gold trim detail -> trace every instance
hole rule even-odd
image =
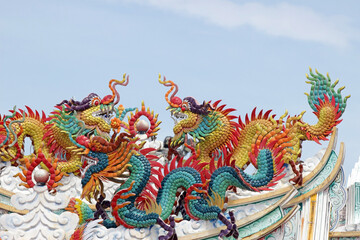
[[[314,229],[315,218],[316,208],[317,198],[317,194],[315,194],[310,197],[310,211],[309,216],[310,214],[308,225],[309,226],[308,231],[308,239],[313,239]]]
[[[26,210],[19,210],[12,206],[2,203],[0,203],[0,208],[11,212],[16,213],[23,215],[27,214],[30,211]]]
[[[348,232],[329,232],[329,239],[332,238],[350,237],[360,237],[360,231],[350,231]]]

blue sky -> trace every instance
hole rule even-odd
[[[341,5],[336,1],[251,1],[209,0],[114,0],[70,1],[36,0],[10,1],[0,0],[0,113],[4,114],[15,105],[21,108],[25,105],[49,113],[55,104],[72,97],[82,99],[91,91],[103,96],[109,94],[108,81],[112,78],[121,79],[123,72],[130,75],[129,86],[119,88],[122,104],[126,107],[139,107],[142,100],[158,114],[162,122],[159,139],[172,134],[173,121],[165,110],[167,105],[164,99],[166,89],[157,82],[159,72],[179,84],[179,97],[193,96],[200,101],[221,99],[230,107],[237,109],[236,115],[244,116],[255,107],[266,110],[271,109],[279,116],[287,109],[292,116],[306,110],[304,120],[313,125],[316,119],[307,103],[305,92],[309,92],[310,86],[304,82],[309,66],[324,74],[328,72],[333,80],[340,78],[339,86],[345,85],[344,95],[352,94],[339,129],[338,142],[345,142],[346,148],[345,170],[348,175],[360,154],[359,142],[360,128],[358,121],[360,117],[359,103],[360,87],[358,73],[360,58],[360,30],[359,3],[354,0]],[[313,156],[320,147],[312,142],[304,144],[303,157]]]

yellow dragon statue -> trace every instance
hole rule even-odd
[[[305,111],[295,116],[288,116],[287,112],[277,119],[271,114],[271,110],[266,112],[261,111],[257,114],[255,108],[252,112],[250,117],[246,114],[244,122],[239,115],[239,118],[228,114],[236,109],[225,109],[225,105],[220,106],[219,101],[213,103],[204,101],[201,105],[193,97],[188,97],[181,99],[176,96],[179,87],[172,81],[162,80],[159,75],[159,82],[167,87],[171,87],[164,97],[170,106],[168,108],[176,122],[173,129],[174,133],[171,143],[173,147],[183,144],[187,135],[190,135],[195,141],[197,146],[200,150],[200,159],[204,162],[209,162],[215,155],[225,151],[232,153],[232,158],[240,168],[245,169],[249,164],[253,164],[257,168],[256,158],[252,157],[256,155],[256,150],[263,139],[270,139],[274,137],[279,140],[275,147],[283,146],[284,162],[293,164],[301,157],[301,146],[303,141],[311,140],[319,143],[319,140],[327,140],[326,137],[332,132],[332,128],[341,122],[340,118],[345,110],[347,100],[350,96],[342,98],[341,93],[344,87],[335,90],[338,80],[332,84],[329,75],[325,76],[319,73],[314,73],[310,67],[310,76],[306,75],[308,80],[307,83],[311,84],[311,91],[307,95],[309,104],[319,121],[314,125],[303,122],[302,117]],[[237,118],[239,121],[232,121]]]
[[[129,80],[124,73],[122,81],[112,79],[109,83],[109,87],[113,94],[100,98],[96,93],[91,93],[81,101],[76,101],[72,99],[63,101],[55,106],[56,110],[47,117],[43,111],[41,117],[39,113],[26,106],[27,111],[12,109],[10,115],[0,116],[0,157],[2,161],[10,161],[16,165],[23,162],[23,158],[29,158],[32,156],[24,156],[23,151],[25,138],[30,138],[32,142],[34,152],[37,156],[37,150],[41,149],[46,158],[59,158],[58,169],[65,173],[75,172],[82,166],[80,155],[74,150],[81,146],[77,141],[77,136],[101,136],[108,140],[111,129],[118,129],[122,127],[132,130],[130,125],[121,121],[125,117],[126,113],[136,110],[136,108],[125,109],[121,104],[117,109],[115,105],[119,102],[120,96],[115,87],[117,85],[127,86]]]

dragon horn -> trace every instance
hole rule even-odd
[[[102,102],[104,104],[108,104],[112,102],[114,102],[113,105],[115,105],[119,102],[120,98],[120,96],[118,92],[115,87],[117,85],[127,86],[129,82],[129,74],[126,78],[126,74],[127,73],[123,74],[123,80],[121,81],[115,79],[111,79],[109,82],[109,87],[112,92],[112,96],[111,97],[107,99]],[[115,102],[114,103],[115,96],[116,98]]]
[[[167,102],[168,102],[170,106],[176,108],[180,107],[181,103],[181,99],[175,96],[178,91],[178,85],[173,82],[169,80],[167,82],[165,75],[163,81],[161,81],[161,74],[159,74],[159,82],[165,86],[169,87],[170,86],[171,86],[170,90],[165,94],[165,98]],[[168,97],[169,95],[174,89],[176,90],[171,94],[170,101]]]

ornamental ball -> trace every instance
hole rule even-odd
[[[42,169],[38,169],[34,174],[34,179],[37,183],[37,185],[46,185],[44,184],[48,181],[50,174],[46,170]]]
[[[140,119],[136,125],[136,128],[138,132],[145,132],[149,129],[149,125],[148,122],[142,119],[141,120]]]

